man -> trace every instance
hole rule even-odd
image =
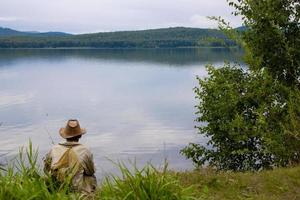
[[[95,171],[92,153],[83,145],[78,142],[81,136],[86,133],[86,130],[81,128],[79,123],[77,119],[72,119],[67,122],[66,127],[60,129],[59,134],[67,141],[54,146],[46,156],[44,163],[44,171],[54,177],[57,181],[62,182],[70,181],[71,187],[72,190],[86,194],[90,194],[95,191],[96,187],[96,182]]]

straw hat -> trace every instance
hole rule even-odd
[[[59,132],[61,136],[62,137],[66,139],[81,135],[85,134],[86,132],[86,130],[81,128],[80,127],[79,121],[75,119],[71,119],[70,121],[69,119],[65,128],[61,128],[59,131]]]

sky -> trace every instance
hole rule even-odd
[[[231,15],[232,9],[225,0],[0,0],[0,27],[5,27],[25,31],[60,31],[72,33],[84,33],[110,31],[131,30],[140,30],[157,28],[178,27],[178,26],[204,28],[217,28],[216,22],[209,20],[206,16],[220,16],[230,22],[232,26],[236,27],[241,25],[240,18]]]

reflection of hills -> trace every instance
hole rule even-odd
[[[221,62],[225,61],[236,62],[240,61],[242,55],[241,51],[236,49],[214,48],[200,48],[198,49],[188,48],[177,49],[4,49],[0,50],[0,66],[8,65],[11,63],[27,60],[48,60],[52,62],[71,58],[103,60],[113,60],[125,62],[142,62],[159,63],[173,65],[190,65],[200,63]]]

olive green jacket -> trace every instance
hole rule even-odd
[[[72,188],[76,191],[84,193],[91,193],[95,191],[97,183],[96,184],[95,170],[92,153],[83,145],[77,142],[64,142],[66,143],[61,143],[57,145],[53,146],[49,153],[47,153],[44,162],[44,171],[49,173],[53,176],[56,176],[57,179],[63,181],[66,176],[70,175],[70,168],[72,168],[72,172],[71,176],[72,182]],[[55,172],[60,172],[60,177],[59,174]]]

